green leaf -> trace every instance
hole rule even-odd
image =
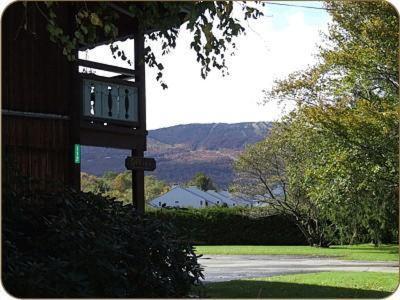
[[[86,26],[82,25],[80,27],[81,30],[85,35],[88,34],[88,30]]]
[[[90,20],[93,25],[101,27],[102,25],[103,27],[103,24],[101,20],[97,14],[93,12],[90,15]]]
[[[104,27],[104,31],[107,36],[111,31],[111,28],[109,24],[105,24]]]

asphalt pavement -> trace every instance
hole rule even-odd
[[[265,277],[288,274],[321,272],[326,271],[357,271],[394,272],[399,272],[399,262],[375,261],[361,261],[341,260],[337,258],[312,256],[272,255],[206,255],[198,259],[200,263],[204,268],[205,282],[209,282],[228,281],[238,279],[248,278]]]

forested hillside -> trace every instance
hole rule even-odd
[[[149,131],[147,156],[156,158],[157,164],[157,170],[151,174],[169,183],[183,183],[189,181],[197,172],[202,172],[208,175],[220,188],[226,188],[233,178],[232,167],[233,159],[243,151],[247,145],[252,144],[263,139],[269,131],[272,123],[264,122],[248,123],[227,124],[221,123],[180,125]],[[125,170],[124,163],[125,158],[131,152],[125,150],[90,147],[82,147],[82,171],[90,174],[101,175],[107,171],[120,172]]]

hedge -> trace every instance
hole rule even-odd
[[[51,193],[38,192],[21,194],[9,188],[3,191],[3,209],[2,278],[5,289],[16,298],[111,298],[186,297],[202,275],[192,244],[180,238],[173,226],[167,222],[148,218],[135,214],[131,205],[124,206],[119,202],[98,195],[68,190]]]
[[[237,245],[241,244],[252,245],[307,245],[306,240],[295,224],[285,217],[278,215],[269,215],[265,209],[261,208],[234,208],[210,207],[199,209],[177,209],[173,208],[163,209],[154,209],[148,210],[147,215],[152,218],[170,222],[176,227],[179,233],[191,239],[196,245]]]

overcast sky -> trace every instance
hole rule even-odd
[[[195,52],[189,48],[192,35],[182,27],[177,43],[177,48],[161,59],[164,65],[164,79],[170,88],[163,90],[155,79],[156,70],[146,68],[147,120],[147,129],[154,129],[178,124],[224,122],[229,123],[256,121],[269,121],[278,120],[290,107],[283,108],[272,102],[264,106],[259,104],[263,97],[262,90],[270,88],[274,79],[285,77],[289,73],[303,68],[314,62],[313,54],[317,52],[316,45],[321,42],[319,31],[326,31],[329,19],[329,15],[323,10],[273,5],[266,5],[264,12],[265,16],[258,20],[242,23],[246,30],[247,34],[238,38],[237,43],[236,55],[229,58],[228,65],[230,75],[223,78],[218,70],[213,70],[204,81],[200,75],[200,66],[196,61]],[[82,54],[89,59],[123,65],[123,63],[113,60],[107,46],[98,48]],[[302,5],[322,7],[319,2],[290,2],[291,5]],[[133,52],[133,41],[125,41],[122,46],[128,54]]]

